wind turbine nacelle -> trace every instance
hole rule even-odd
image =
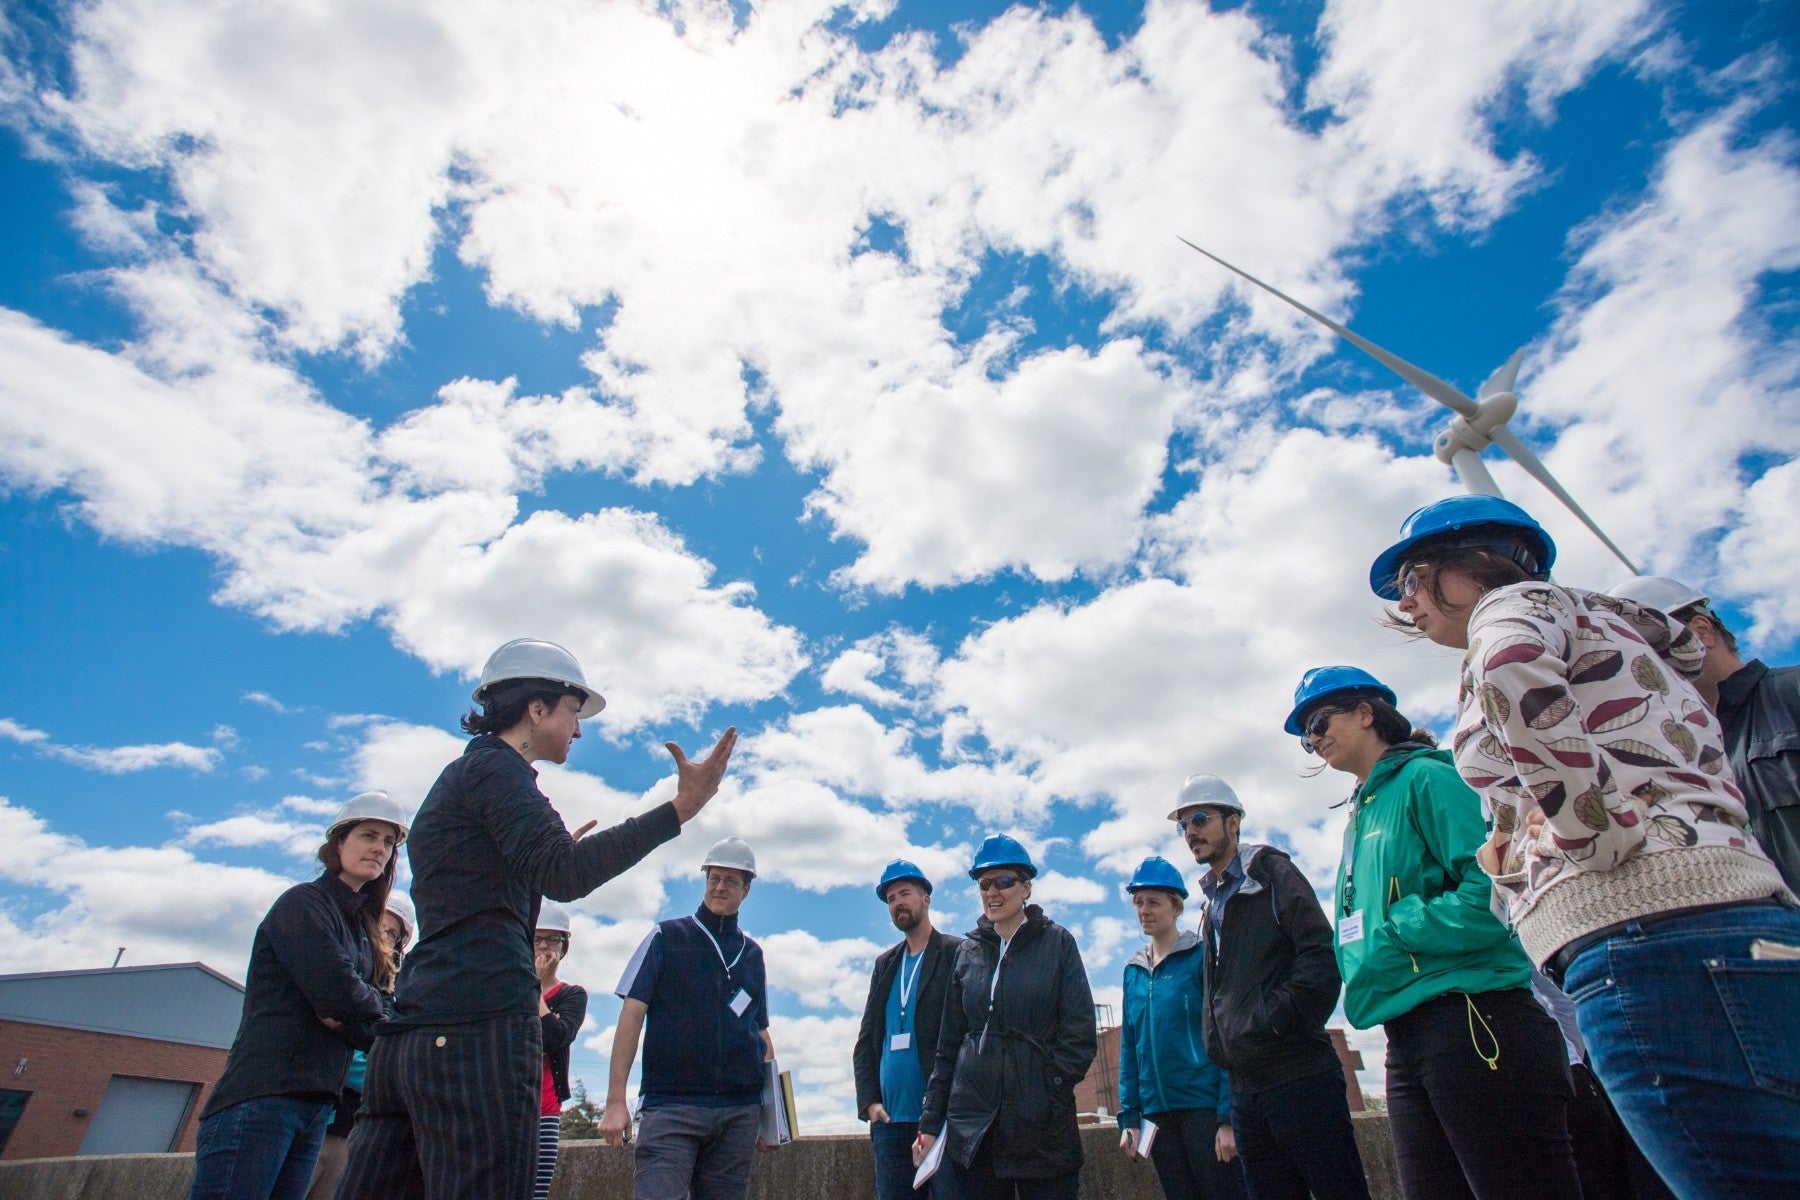
[[[1516,395],[1508,390],[1486,396],[1477,403],[1477,411],[1470,417],[1455,416],[1433,442],[1434,457],[1447,464],[1452,464],[1454,456],[1463,449],[1478,454],[1492,443],[1494,434],[1505,426],[1516,411],[1518,403]]]

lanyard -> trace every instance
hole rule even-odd
[[[1010,939],[1001,939],[1001,947],[990,983],[990,1003],[989,1007],[990,1019],[998,982],[1005,957],[1010,945]]]
[[[1348,916],[1353,909],[1355,892],[1353,874],[1356,851],[1359,840],[1360,813],[1365,801],[1359,793],[1353,793],[1348,833],[1343,854],[1344,885],[1341,904],[1343,915]]]
[[[743,938],[736,956],[727,964],[718,941],[698,918],[689,917],[690,921],[704,934],[712,944],[729,980],[731,971],[741,958],[748,939]]]
[[[915,957],[911,979],[907,978],[906,961],[914,956],[904,954],[899,969],[900,997],[900,1016],[903,1029],[913,988],[917,981],[922,964],[924,950]]]

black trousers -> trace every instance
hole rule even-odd
[[[370,1053],[361,1109],[349,1139],[348,1160],[336,1200],[491,1200],[530,1197],[535,1177],[542,1075],[541,1022],[534,1014],[459,1025],[403,1028],[377,1037]]]
[[[1232,1090],[1232,1120],[1247,1190],[1251,1200],[1363,1200],[1371,1200],[1348,1108],[1343,1068],[1335,1063],[1328,1070],[1254,1092]]]
[[[1529,1195],[1535,1200],[1582,1200],[1568,1127],[1572,1082],[1560,1030],[1525,988],[1466,995],[1457,992],[1434,998],[1387,1023],[1387,1103],[1402,1189],[1410,1200],[1508,1200]]]
[[[1175,1110],[1145,1115],[1157,1126],[1156,1138],[1151,1147],[1151,1157],[1166,1200],[1243,1200],[1245,1192],[1240,1159],[1224,1162],[1219,1161],[1216,1150],[1218,1119],[1214,1110]]]

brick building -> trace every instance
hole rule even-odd
[[[221,1074],[241,1016],[243,987],[200,962],[0,976],[0,1159],[193,1150],[196,1119],[208,1091]]]

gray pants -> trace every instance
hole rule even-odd
[[[729,1107],[665,1106],[644,1109],[639,1127],[635,1157],[634,1200],[715,1200],[745,1200],[749,1191],[751,1170],[760,1123],[760,1105],[752,1104]]]

